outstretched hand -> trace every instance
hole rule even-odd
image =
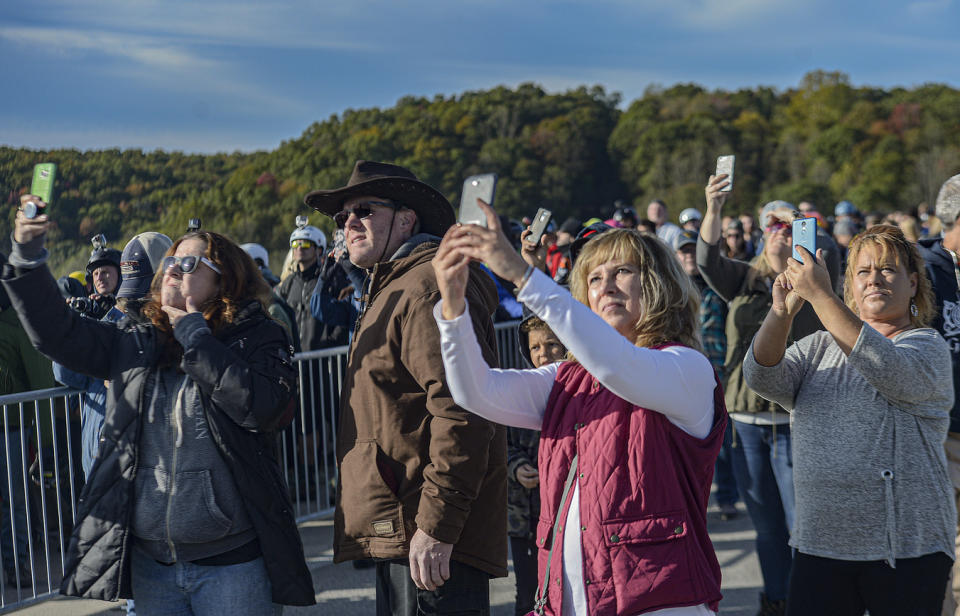
[[[793,289],[785,273],[781,273],[776,278],[772,286],[772,311],[778,316],[782,318],[791,318],[795,316],[803,306],[805,300]]]
[[[50,225],[50,221],[48,215],[41,212],[45,212],[47,204],[38,197],[31,194],[25,194],[20,197],[20,204],[16,216],[13,237],[18,244],[25,244],[38,237],[44,236],[47,232]],[[27,218],[24,214],[23,209],[29,201],[33,203],[39,208],[41,213],[34,218]]]
[[[521,255],[525,262],[536,269],[543,271],[545,270],[546,258],[548,250],[547,239],[547,234],[542,234],[538,245],[526,241],[532,232],[529,226],[521,233]]]
[[[460,251],[452,247],[458,234],[459,224],[448,230],[441,242],[439,248],[432,261],[433,266],[442,300],[442,317],[446,320],[451,320],[461,315],[465,309],[465,291],[469,276],[469,257]]]
[[[515,285],[519,284],[528,266],[524,260],[517,252],[502,232],[499,218],[488,204],[478,199],[478,205],[487,217],[487,227],[471,224],[455,226],[449,230],[445,239],[449,238],[451,249],[461,252],[472,260],[483,263],[501,278],[512,281]]]
[[[730,193],[723,190],[729,183],[727,174],[722,174],[718,176],[711,175],[705,188],[706,205],[708,212],[713,212],[718,214],[722,208]]]

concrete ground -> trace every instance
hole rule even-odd
[[[284,608],[285,616],[325,615],[348,616],[374,614],[375,608],[374,575],[372,569],[356,570],[350,563],[332,564],[332,520],[318,520],[301,526],[307,560],[313,574],[317,605],[310,607]],[[754,531],[746,513],[741,509],[740,515],[732,521],[722,521],[714,509],[709,512],[709,529],[722,569],[724,598],[720,605],[720,614],[724,616],[753,616],[758,608],[758,595],[762,587],[759,567],[754,548]],[[60,597],[17,610],[18,616],[118,616],[123,613],[120,604],[97,601]],[[513,616],[514,580],[512,572],[508,578],[494,580],[491,585],[492,616]]]

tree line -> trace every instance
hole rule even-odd
[[[827,214],[838,200],[849,199],[862,210],[884,212],[933,202],[941,181],[960,171],[960,91],[942,84],[886,89],[853,86],[845,73],[813,71],[785,92],[763,87],[732,91],[710,90],[694,84],[649,87],[642,96],[621,109],[621,96],[594,85],[551,95],[533,83],[437,97],[403,97],[392,108],[350,109],[314,124],[273,151],[205,155],[163,151],[0,148],[0,196],[6,195],[7,213],[0,217],[0,235],[8,239],[18,197],[29,189],[34,163],[52,161],[59,165],[50,247],[52,268],[59,273],[81,268],[90,251],[89,237],[102,232],[119,248],[136,233],[155,229],[177,238],[191,217],[201,217],[204,227],[223,232],[240,242],[257,241],[280,261],[296,214],[310,214],[301,201],[306,191],[343,186],[358,158],[402,164],[445,193],[456,206],[464,177],[491,170],[499,175],[496,208],[515,219],[547,206],[557,219],[611,215],[615,200],[637,205],[641,217],[650,198],[664,199],[673,218],[685,207],[702,207],[703,187],[718,154],[737,154],[735,195],[730,210],[752,211],[771,199],[812,200]],[[314,212],[310,222],[330,232],[332,224]]]

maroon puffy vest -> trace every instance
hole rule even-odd
[[[661,413],[635,406],[610,392],[576,362],[566,362],[561,365],[545,411],[539,453],[542,507],[537,536],[540,578],[542,582],[551,543],[555,541],[549,584],[547,614],[562,614],[562,532],[581,532],[584,580],[589,614],[630,616],[663,608],[705,604],[717,611],[720,598],[720,567],[706,529],[706,511],[716,458],[722,444],[727,418],[722,389],[718,382],[714,394],[714,424],[707,438],[697,439],[674,425]],[[570,502],[563,506],[558,537],[550,536],[573,455],[577,454],[581,529],[563,529]]]

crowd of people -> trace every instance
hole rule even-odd
[[[80,390],[83,486],[61,588],[65,594],[129,602],[128,613],[264,614],[315,601],[278,452],[277,431],[292,421],[299,380],[307,400],[337,398],[325,374],[298,380],[293,353],[350,344],[335,421],[336,493],[334,559],[375,567],[377,615],[490,614],[489,578],[507,575],[508,553],[517,577],[515,613],[691,616],[715,613],[722,598],[720,566],[706,528],[710,496],[721,520],[737,517],[741,500],[754,526],[763,584],[757,614],[959,614],[960,574],[954,572],[960,488],[960,308],[960,174],[945,181],[933,209],[866,216],[846,200],[824,217],[811,202],[771,201],[754,214],[725,215],[727,176],[708,178],[703,203],[684,208],[673,223],[663,200],[652,200],[644,217],[620,202],[610,216],[551,224],[538,242],[528,242],[530,220],[510,221],[479,200],[487,224],[458,224],[450,201],[403,166],[359,160],[344,186],[309,192],[304,203],[333,221],[333,237],[299,217],[278,278],[263,247],[195,228],[176,240],[152,231],[135,236],[120,253],[98,239],[84,274],[55,281],[46,265],[49,216],[17,216],[10,255],[3,264],[0,322],[4,332],[0,394],[49,387],[55,380]],[[29,576],[19,533],[26,510],[13,501],[0,515],[0,554],[10,584]],[[515,320],[523,368],[498,368],[495,320]],[[816,254],[793,246],[792,222],[815,218]],[[1,462],[17,468],[19,424],[9,419]],[[299,431],[308,456],[329,417],[316,415]]]

